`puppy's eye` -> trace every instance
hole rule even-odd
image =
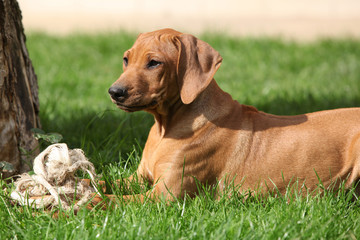
[[[151,60],[147,65],[147,68],[152,69],[157,67],[163,63],[155,60]]]
[[[128,58],[124,57],[123,60],[123,61],[125,68],[128,64]]]

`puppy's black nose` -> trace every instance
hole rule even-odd
[[[113,86],[109,88],[108,93],[110,94],[111,98],[117,101],[121,101],[125,99],[127,96],[127,89],[123,87],[122,87]]]

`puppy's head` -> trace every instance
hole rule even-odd
[[[211,46],[189,34],[183,34],[171,29],[163,29],[158,31],[142,34],[140,34],[132,48],[125,52],[123,58],[123,64],[124,72],[113,84],[109,89],[109,93],[113,102],[120,108],[126,111],[150,110],[163,109],[164,105],[169,106],[180,98],[184,104],[189,104],[194,101],[201,92],[209,85],[221,63],[222,57]]]

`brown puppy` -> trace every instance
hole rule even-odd
[[[198,192],[196,181],[212,185],[218,182],[220,191],[225,185],[225,179],[233,179],[235,184],[241,184],[240,190],[257,190],[260,185],[263,192],[276,186],[281,192],[285,191],[287,185],[291,180],[298,179],[310,189],[316,188],[320,178],[325,187],[338,180],[345,180],[347,188],[360,177],[360,108],[342,109],[318,112],[296,116],[276,116],[257,111],[254,107],[242,105],[232,99],[230,95],[220,89],[213,78],[222,61],[221,56],[211,46],[189,34],[183,34],[171,29],[164,29],[158,31],[142,34],[138,38],[132,48],[124,53],[124,72],[109,89],[112,100],[119,108],[129,112],[143,110],[155,115],[155,123],[151,129],[143,152],[143,156],[136,174],[155,186],[152,197],[162,195],[169,199],[173,196],[182,197],[186,193],[192,195]],[[132,196],[123,196],[126,200]]]

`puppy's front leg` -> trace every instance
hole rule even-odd
[[[112,194],[104,194],[104,196],[101,196],[95,193],[93,194],[91,202],[87,205],[87,209],[92,209],[96,206],[100,207],[103,209],[105,209],[113,207],[117,205],[126,203],[131,202],[138,202],[143,203],[147,201],[157,201],[161,199],[165,200],[170,201],[174,199],[172,195],[168,194],[158,193],[156,188],[153,188],[144,193],[131,195],[125,195],[121,196]]]

